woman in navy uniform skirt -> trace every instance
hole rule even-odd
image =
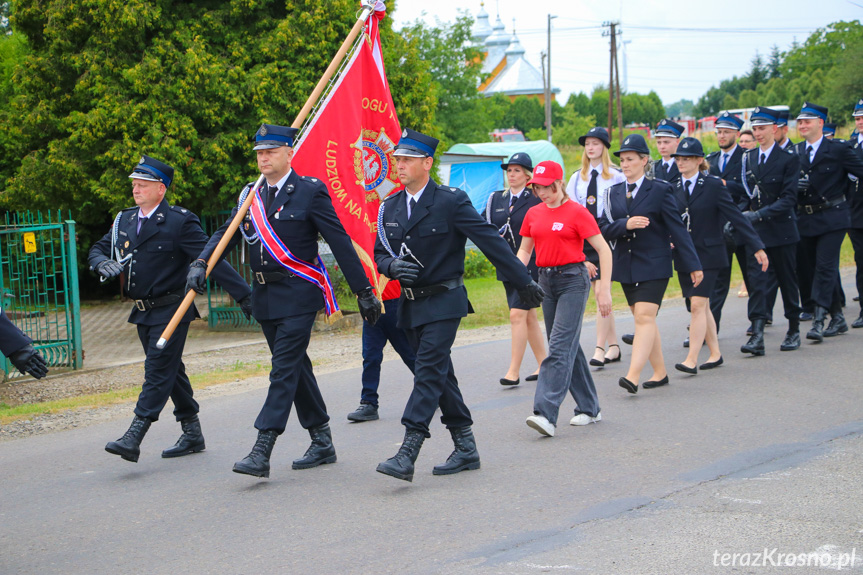
[[[678,275],[683,295],[690,298],[691,306],[690,337],[689,353],[684,361],[675,365],[676,370],[697,375],[698,356],[704,342],[711,352],[707,361],[700,366],[703,370],[718,367],[723,361],[718,342],[716,321],[709,307],[709,299],[721,270],[731,265],[723,234],[723,224],[728,220],[762,267],[762,271],[766,271],[768,263],[763,244],[751,224],[733,202],[730,193],[719,177],[708,175],[709,166],[705,160],[701,142],[694,138],[687,137],[682,140],[674,156],[681,173],[681,179],[675,186],[674,191],[681,217],[690,235],[703,268],[704,279],[698,286],[694,286],[690,276],[684,273]]]
[[[489,197],[485,213],[486,220],[494,226],[516,254],[522,241],[520,230],[527,210],[541,202],[527,185],[532,175],[533,163],[527,153],[516,153],[506,162],[501,164],[501,168],[506,171],[509,189],[493,192]],[[546,356],[545,344],[535,308],[528,307],[519,297],[516,289],[498,270],[497,279],[503,282],[510,311],[511,339],[511,360],[507,373],[500,380],[500,385],[511,386],[518,385],[520,381],[519,372],[526,348],[529,342],[539,367]],[[532,277],[536,282],[538,278],[535,258],[531,258],[527,266]],[[539,368],[537,372],[527,377],[526,381],[536,381]]]
[[[620,378],[619,385],[631,393],[637,393],[641,372],[648,359],[653,367],[653,376],[642,385],[646,388],[657,387],[669,383],[662,354],[660,334],[655,319],[668,283],[673,272],[670,237],[678,251],[680,271],[691,274],[692,284],[697,287],[703,278],[702,267],[691,239],[679,216],[672,186],[666,182],[646,179],[645,169],[649,161],[649,151],[643,136],[634,134],[627,137],[615,155],[619,157],[626,182],[610,187],[599,223],[604,237],[613,244],[613,271],[612,280],[620,282],[635,320],[635,331],[631,362],[626,376]]]
[[[571,177],[566,188],[567,196],[584,206],[596,220],[603,211],[606,192],[612,185],[626,181],[618,166],[612,164],[609,152],[610,140],[607,130],[601,127],[595,127],[579,138],[579,144],[585,148],[582,158],[582,168]],[[615,328],[613,312],[603,316],[597,305],[596,326],[597,338],[593,356],[588,363],[592,366],[601,367],[609,363],[621,361],[621,354]],[[587,260],[597,268],[597,274],[590,279],[595,291],[600,277],[599,255],[589,243],[584,243],[584,254]]]

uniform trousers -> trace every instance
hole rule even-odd
[[[802,236],[798,245],[798,256],[803,259],[798,267],[801,282],[811,286],[811,299],[815,305],[835,311],[834,304],[838,305],[839,300],[838,285],[838,275],[841,246],[847,230],[838,230],[815,236]]]
[[[288,420],[292,405],[296,406],[298,420],[303,428],[308,429],[322,425],[330,421],[324,401],[312,370],[312,364],[306,352],[317,312],[311,312],[272,320],[259,320],[272,355],[272,365],[268,395],[254,425],[260,431],[274,430],[280,434],[284,432]]]
[[[761,272],[761,266],[752,255],[748,255],[750,289],[749,293],[748,310],[749,321],[766,320],[772,315],[772,310],[767,309],[767,297],[770,285],[770,269],[774,271],[782,297],[785,317],[796,324],[799,323],[799,315],[801,310],[799,302],[799,292],[797,283],[796,254],[797,249],[795,244],[765,248],[769,261],[768,272]]]
[[[718,269],[718,275],[712,291],[709,297],[709,302],[710,308],[717,326],[718,332],[723,307],[729,293],[732,270],[732,266]],[[747,291],[749,291],[748,264],[747,245],[737,246],[732,242],[726,241],[726,245],[729,259],[729,261],[733,261],[733,257],[736,256]]]
[[[863,229],[857,228],[852,228],[848,230],[848,235],[851,241],[854,252],[854,258],[856,266],[856,285],[858,297],[863,295]],[[863,310],[863,299],[859,302]]]
[[[414,386],[408,401],[401,422],[407,429],[422,432],[426,438],[430,437],[429,425],[437,408],[441,409],[441,421],[448,429],[465,427],[472,425],[473,421],[459,389],[451,358],[451,348],[454,342],[461,318],[455,318],[432,322],[404,330],[416,354]]]
[[[580,345],[580,336],[586,304],[590,289],[590,282],[586,267],[582,263],[563,270],[540,268],[540,284],[546,295],[542,303],[543,313],[549,345],[548,357],[541,363],[534,400],[534,413],[542,416],[556,426],[560,407],[567,393],[571,394],[577,405],[575,414],[584,413],[594,418],[600,411],[594,383],[585,355]]]
[[[361,378],[362,384],[361,402],[378,407],[378,389],[380,381],[380,374],[384,348],[388,340],[407,367],[414,373],[416,356],[404,331],[397,327],[397,321],[399,298],[383,301],[385,311],[374,325],[366,321],[363,322],[362,341],[363,369]]]
[[[189,322],[179,323],[164,349],[158,349],[156,345],[167,325],[137,325],[138,335],[146,355],[145,364],[145,379],[134,412],[137,416],[157,421],[170,396],[174,406],[174,415],[178,421],[194,416],[199,412],[199,406],[193,397],[193,391],[182,361],[183,350],[189,327]]]

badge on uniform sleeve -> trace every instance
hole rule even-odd
[[[245,223],[244,226],[245,229],[248,230],[249,230],[250,226],[249,227],[249,223]]]

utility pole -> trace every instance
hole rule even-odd
[[[541,66],[543,79],[544,95],[544,102],[545,106],[544,110],[547,129],[547,138],[550,131],[548,118],[550,95],[550,85],[548,81],[547,74],[546,63],[547,55],[545,51],[541,51],[541,60],[542,64]]]
[[[603,23],[603,27],[608,27],[609,31],[603,31],[603,37],[610,36],[610,51],[609,80],[608,87],[609,91],[608,112],[608,119],[607,126],[610,135],[613,131],[613,122],[612,124],[614,105],[615,91],[616,52],[616,28],[619,24],[619,22],[608,21]],[[620,110],[619,89],[618,85],[618,108]],[[622,126],[620,131],[622,137]],[[620,120],[620,112],[618,116]]]
[[[623,140],[622,102],[622,96],[620,86],[620,77],[617,46],[615,39],[615,35],[613,30],[612,37],[612,42],[614,42],[614,57],[615,79],[617,97],[618,138],[618,142]]]
[[[547,73],[544,74],[545,78],[545,117],[547,132],[547,141],[552,142],[552,110],[551,99],[552,95],[551,72],[551,21],[557,17],[548,13],[547,30],[547,60],[546,58]]]

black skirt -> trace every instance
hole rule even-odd
[[[532,309],[521,300],[515,287],[510,282],[502,282],[504,286],[506,294],[509,309],[513,309],[528,310]]]
[[[668,278],[664,278],[631,284],[621,283],[622,288],[628,305],[632,306],[636,303],[642,302],[653,303],[661,306],[662,300],[668,284]]]
[[[701,282],[697,287],[693,287],[693,285],[690,274],[678,272],[679,283],[684,297],[702,297],[709,298],[712,292],[720,271],[719,269],[703,270],[703,278]]]

